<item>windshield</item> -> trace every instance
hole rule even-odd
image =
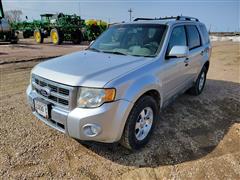
[[[161,45],[161,42],[163,38],[166,27],[166,25],[152,24],[126,24],[124,25],[116,25],[111,27],[105,32],[88,48],[100,52],[111,53],[126,55],[141,56],[146,56],[150,57],[152,56],[156,56]]]

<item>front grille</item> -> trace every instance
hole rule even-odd
[[[72,87],[60,84],[34,75],[32,77],[32,84],[33,90],[35,90],[39,95],[40,96],[46,100],[55,104],[63,106],[69,108],[70,104],[71,95]],[[40,91],[44,88],[48,88],[50,90],[50,94],[48,96],[44,96]]]

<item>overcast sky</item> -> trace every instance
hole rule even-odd
[[[23,17],[28,16],[29,19],[39,19],[41,13],[53,13],[60,12],[73,14],[75,13],[82,16],[82,18],[87,19],[91,18],[102,19],[108,22],[114,22],[129,21],[129,16],[128,9],[133,8],[133,17],[155,17],[177,15],[181,15],[193,16],[198,18],[207,25],[208,29],[211,25],[211,31],[233,31],[240,30],[240,16],[239,12],[240,6],[240,0],[166,0],[152,0],[148,1],[138,0],[99,0],[100,1],[94,0],[85,1],[79,0],[2,0],[4,8],[4,10],[18,9],[25,13]]]

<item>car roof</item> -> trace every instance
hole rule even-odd
[[[186,23],[202,24],[197,18],[185,16],[175,16],[177,17],[170,16],[172,17],[156,18],[152,19],[148,18],[137,18],[132,22],[124,23],[126,22],[119,23],[122,24],[154,24],[167,25],[171,26],[172,25]]]

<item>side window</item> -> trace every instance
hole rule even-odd
[[[205,26],[204,25],[200,25],[200,29],[203,35],[204,42],[205,44],[209,43],[209,35]]]
[[[186,28],[188,36],[187,35],[188,39],[188,43],[189,49],[192,49],[200,46],[201,44],[200,36],[197,28],[195,25],[187,25]]]
[[[177,26],[179,27],[175,27],[172,32],[169,42],[167,50],[167,54],[169,53],[173,46],[180,45],[187,46],[186,35],[184,26]]]

